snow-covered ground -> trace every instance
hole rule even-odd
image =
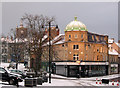
[[[47,82],[48,83],[44,83],[41,85],[36,85],[38,86],[117,86],[118,82],[114,82],[114,84],[115,85],[112,85],[113,82],[109,82],[109,84],[98,84],[100,83],[102,79],[111,79],[115,78],[120,77],[120,74],[118,74],[103,76],[95,77],[81,78],[77,79],[79,78],[71,78],[58,75],[56,75],[52,74],[51,77],[52,75],[51,83]],[[13,85],[9,85],[8,82],[1,82],[0,80],[0,87],[4,86],[8,86],[13,87]],[[18,67],[19,70],[24,70],[25,69],[24,64],[19,64]],[[9,65],[9,63],[1,63],[0,66],[7,68]],[[22,88],[24,85],[24,80],[23,82],[19,82],[19,84]],[[98,79],[96,82],[96,77]],[[119,84],[119,88],[120,88],[120,82]],[[97,85],[96,83],[97,81]]]
[[[79,78],[69,78],[57,75],[52,75],[51,83],[47,82],[48,83],[44,83],[41,85],[37,85],[38,87],[41,86],[112,86],[116,88],[117,86],[117,81],[116,83],[115,81],[113,86],[112,84],[113,82],[109,82],[109,84],[102,84],[101,80],[99,80],[104,78],[105,79],[109,79],[113,78],[120,77],[120,74],[116,74],[114,75],[110,75],[106,76],[96,77],[82,78],[77,79]],[[11,86],[13,85],[8,85],[8,83],[6,82],[1,82],[4,84],[0,84],[0,87],[5,86]],[[19,82],[20,87],[23,87],[24,85],[24,80],[23,82]],[[96,82],[96,78],[98,78],[98,82],[97,80]],[[120,82],[119,84],[119,88],[120,88]],[[97,82],[97,84],[95,83]],[[101,81],[101,85],[100,83]]]
[[[18,69],[22,71],[26,68],[25,67],[23,63],[19,63],[18,65]],[[0,63],[0,67],[8,68],[6,67],[8,67],[10,63]]]
[[[52,79],[52,83],[51,84],[47,83],[45,83],[41,86],[117,86],[118,83],[120,86],[120,83],[116,82],[109,82],[109,84],[102,84],[101,80],[104,79],[111,79],[115,78],[120,77],[120,74],[109,75],[105,76],[94,77],[84,78],[78,78],[80,79],[76,78],[68,78],[63,76],[55,75],[52,74],[52,77],[55,79]],[[97,77],[98,80],[96,80]],[[114,83],[114,85],[111,84]],[[97,81],[97,85],[96,83]],[[100,83],[101,81],[101,85]]]

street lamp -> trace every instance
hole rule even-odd
[[[44,26],[48,26],[49,28],[49,83],[51,83],[51,65],[52,61],[51,56],[51,41],[50,43],[51,39],[51,26],[56,26],[57,29],[58,27],[58,25],[51,25],[51,21],[47,24],[49,25],[42,25],[42,28],[44,28]]]

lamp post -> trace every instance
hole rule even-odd
[[[49,83],[51,83],[51,41],[50,43],[51,39],[51,22],[49,22]]]
[[[58,27],[58,25],[51,25],[51,21],[47,24],[49,25],[43,25],[42,28],[44,28],[44,26],[48,26],[49,28],[49,32],[48,30],[49,34],[49,83],[51,83],[51,65],[52,61],[51,56],[51,26],[56,26],[57,29]]]

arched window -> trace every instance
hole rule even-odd
[[[81,34],[81,38],[83,38],[83,34]]]
[[[77,34],[75,34],[75,38],[77,38]]]
[[[69,35],[69,40],[71,37],[71,35]]]

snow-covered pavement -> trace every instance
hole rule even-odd
[[[22,71],[25,70],[25,67],[23,63],[19,63],[18,65],[18,69]],[[9,67],[9,64],[11,63],[0,63],[0,67],[4,67],[5,68]]]
[[[120,77],[120,74],[118,74],[103,76],[95,77],[81,78],[77,79],[79,78],[64,77],[65,76],[56,75],[52,74],[51,77],[52,75],[51,83],[47,83],[49,82],[45,83],[41,84],[43,85],[38,85],[36,86],[117,86],[118,82],[114,82],[114,84],[115,85],[112,85],[113,82],[110,81],[109,84],[101,84],[103,83],[99,84],[99,83],[100,83],[102,79],[111,79]],[[13,87],[13,85],[10,85],[6,82],[1,82],[0,80],[0,87],[4,86],[8,86]],[[25,69],[24,64],[19,64],[18,67],[19,70],[24,70]],[[3,63],[5,64],[0,64],[0,66],[7,68],[9,65],[8,63]],[[24,87],[24,80],[23,82],[19,82],[19,85],[22,87]],[[97,82],[98,84],[96,84],[96,77],[98,80]],[[120,82],[119,85],[120,87]]]
[[[115,85],[112,85],[113,82],[109,82],[109,84],[101,84],[103,83],[100,84],[101,81],[98,79],[104,79],[102,78],[106,79],[110,79],[113,78],[120,77],[120,74],[116,74],[114,75],[110,75],[106,76],[96,77],[82,78],[77,79],[79,78],[69,78],[57,75],[52,75],[51,83],[47,82],[48,83],[44,83],[41,85],[37,85],[38,87],[43,86],[112,86],[115,88],[118,88],[117,85],[118,82],[114,82],[114,84]],[[13,85],[8,85],[8,83],[7,82],[3,82],[3,84],[0,84],[0,87],[5,86],[10,86],[10,87]],[[24,81],[19,83],[20,87],[24,87]],[[97,85],[96,82],[96,78],[98,78]],[[119,84],[119,88],[120,88],[120,82]]]

